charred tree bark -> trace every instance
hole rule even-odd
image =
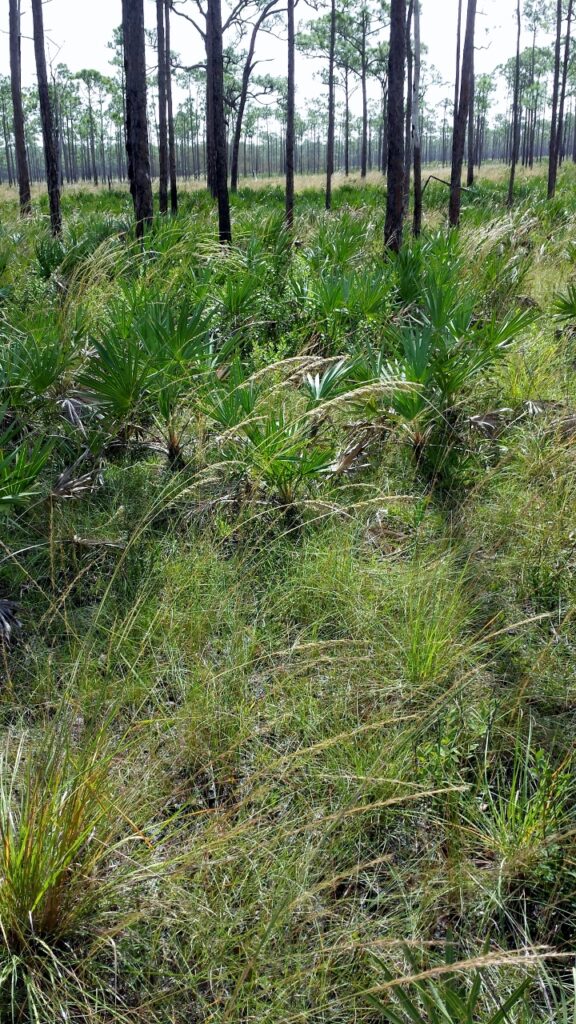
[[[31,202],[30,179],[26,146],[25,127],[21,85],[21,35],[20,0],[10,0],[9,17],[11,91],[12,96],[15,148],[19,193],[20,212],[23,217],[31,213]]]
[[[294,217],[294,169],[295,147],[295,39],[294,12],[294,0],[287,0],[288,54],[287,114],[286,127],[286,185],[285,208],[285,219],[287,227],[292,229]]]
[[[349,94],[349,68],[346,66],[344,73],[345,114],[344,127],[344,163],[345,177],[349,177],[349,170],[350,162],[349,158],[350,152],[350,117]]]
[[[211,105],[213,129],[214,158],[215,162],[214,172],[215,176],[214,184],[218,206],[219,238],[221,243],[228,244],[232,239],[227,176],[227,143],[224,107],[224,85],[221,0],[208,0],[207,11],[207,38],[210,42],[212,72],[208,85],[211,96]]]
[[[452,227],[458,226],[460,218],[461,192],[461,183],[466,131],[470,100],[474,45],[475,24],[477,0],[468,0],[467,20],[462,62],[459,103],[455,126],[452,150],[452,161],[450,187],[449,222]]]
[[[88,109],[90,157],[92,177],[95,187],[98,187],[99,181],[96,153],[95,133],[94,114],[92,100],[92,88],[89,82],[87,87],[88,97]]]
[[[557,0],[556,31],[553,92],[549,149],[548,188],[548,199],[552,198],[555,192],[557,171],[558,107],[560,83],[561,39],[562,23],[562,0]]]
[[[380,170],[382,174],[386,174],[388,157],[388,97],[388,85],[387,80],[382,87],[382,146]]]
[[[474,51],[472,52],[472,60],[469,110],[468,117],[468,132],[467,147],[468,151],[467,168],[467,187],[473,186],[474,182],[474,165],[475,147],[474,143],[475,105],[475,92]]]
[[[520,67],[521,27],[521,9],[520,0],[517,0],[517,36],[516,57],[514,81],[513,108],[512,147],[512,156],[507,203],[510,208],[513,205],[516,168],[519,156],[520,140]]]
[[[329,65],[328,74],[328,125],[326,159],[326,183],[325,206],[326,210],[331,210],[332,184],[332,178],[334,171],[335,116],[335,60],[336,38],[336,0],[331,0],[330,31]]]
[[[205,133],[205,152],[207,185],[212,195],[216,200],[217,194],[216,147],[214,127],[213,92],[214,61],[212,32],[210,26],[210,17],[208,11],[205,42],[206,50],[206,110]]]
[[[243,69],[241,89],[232,145],[231,168],[231,192],[236,193],[238,188],[239,172],[239,159],[242,134],[243,121],[248,93],[249,81],[253,66],[253,62],[256,37],[255,31],[253,30],[250,42],[248,54]]]
[[[412,26],[414,0],[409,0],[406,27],[406,75],[407,79],[406,98],[404,164],[405,168],[404,191],[404,216],[408,215],[410,204],[410,187],[412,156],[412,135],[413,71]]]
[[[390,16],[390,45],[388,69],[388,152],[387,179],[387,204],[385,230],[385,246],[393,251],[399,251],[402,241],[404,186],[404,90],[406,43],[406,0],[392,0]]]
[[[156,0],[157,40],[158,75],[159,135],[159,208],[161,214],[166,214],[168,210],[168,136],[167,113],[166,74],[166,53],[164,7],[164,0]]]
[[[54,235],[60,235],[62,228],[60,200],[60,180],[58,160],[58,151],[54,118],[48,83],[44,38],[42,0],[32,0],[32,7],[34,34],[34,44],[39,96],[47,185],[49,200],[51,230]]]
[[[170,182],[170,201],[171,212],[174,216],[178,210],[177,172],[176,155],[175,134],[173,108],[172,76],[171,41],[170,18],[170,0],[164,0],[165,6],[165,58],[168,129],[169,170]]]
[[[143,0],[122,0],[123,32],[126,91],[126,142],[129,182],[134,206],[137,238],[142,238],[146,226],[151,224],[153,217],[153,200],[151,180],[146,99],[146,78],[144,17]]]
[[[414,168],[414,198],[413,235],[417,237],[421,234],[422,218],[422,164],[420,122],[420,92],[421,58],[420,17],[420,0],[414,0],[414,73],[412,111],[412,133]]]
[[[461,48],[462,11],[462,4],[463,0],[458,0],[458,13],[457,26],[456,49],[456,64],[455,81],[454,102],[453,117],[454,131],[455,128],[459,105],[460,85]]]
[[[361,177],[365,179],[367,172],[368,136],[368,113],[367,80],[368,69],[367,54],[368,12],[364,6],[361,13],[361,21],[362,27],[360,59],[361,57],[361,74],[362,114],[361,157]]]
[[[570,57],[571,31],[573,8],[573,0],[569,0],[567,14],[567,22],[561,83],[556,140],[555,159],[554,182],[555,189],[558,168],[562,158],[564,139],[564,114],[567,85],[568,69]]]

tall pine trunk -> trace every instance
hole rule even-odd
[[[385,228],[385,246],[393,251],[399,251],[402,241],[404,188],[404,89],[406,46],[406,0],[391,0],[390,17],[390,43],[388,69],[388,154],[387,177],[387,204]]]
[[[349,94],[349,69],[346,65],[344,72],[345,115],[344,122],[344,165],[345,177],[349,177],[349,170],[350,162],[349,158],[350,152],[350,117]]]
[[[205,130],[205,154],[207,186],[213,197],[217,199],[216,143],[214,130],[213,89],[214,63],[212,33],[210,27],[210,15],[207,11],[207,22],[205,43],[206,47],[206,107]]]
[[[416,238],[420,235],[422,223],[422,162],[420,124],[420,92],[421,58],[420,17],[420,0],[414,0],[414,69],[412,115],[412,131],[414,174],[414,200],[413,233]]]
[[[122,0],[123,34],[126,93],[126,143],[129,179],[135,214],[137,238],[142,238],[146,226],[151,224],[153,216],[153,200],[151,179],[146,98],[146,74],[145,51],[144,14],[143,0]]]
[[[362,32],[361,39],[361,83],[362,105],[362,124],[361,147],[361,157],[360,161],[361,169],[361,177],[365,179],[367,172],[368,134],[368,111],[367,78],[368,71],[367,50],[368,12],[364,6],[361,13]]]
[[[474,168],[475,146],[474,132],[475,116],[475,91],[474,52],[473,50],[472,58],[470,96],[468,120],[468,131],[467,148],[468,152],[467,167],[467,187],[473,186],[474,182]]]
[[[248,91],[250,75],[252,71],[256,36],[253,30],[247,56],[244,64],[240,94],[232,144],[231,167],[231,192],[236,193],[238,188],[240,147],[242,136],[242,131],[245,109],[248,97]],[[244,176],[246,176],[246,168],[244,168]]]
[[[60,201],[60,182],[57,144],[54,117],[48,83],[44,38],[42,0],[32,0],[32,7],[34,34],[34,44],[43,139],[47,186],[49,201],[51,229],[54,235],[60,235],[62,228],[62,223]]]
[[[410,0],[408,8],[406,28],[406,72],[407,78],[405,124],[405,138],[404,161],[405,170],[404,181],[404,215],[408,215],[410,204],[410,187],[412,156],[412,129],[413,75],[412,27],[414,0]]]
[[[238,109],[232,143],[231,166],[231,191],[236,192],[238,187],[239,171],[239,156],[244,116],[248,98],[248,92],[251,76],[255,66],[254,57],[258,33],[265,20],[270,16],[277,4],[278,0],[268,0],[252,27],[249,45],[243,68],[240,93],[238,103]]]
[[[164,0],[165,8],[165,55],[167,108],[170,190],[170,205],[172,215],[176,214],[178,210],[177,173],[176,156],[175,133],[173,109],[172,76],[171,41],[170,18],[170,0]]]
[[[329,65],[328,74],[328,123],[326,157],[326,183],[325,206],[326,210],[331,210],[332,178],[334,171],[335,114],[335,59],[336,37],[336,0],[331,0],[330,29]]]
[[[565,40],[564,54],[559,103],[558,120],[556,140],[554,187],[556,183],[558,167],[562,160],[563,149],[564,145],[564,115],[568,73],[568,69],[570,57],[571,31],[573,8],[573,0],[569,0],[567,14],[567,26]]]
[[[26,144],[24,116],[21,85],[21,33],[20,0],[10,0],[9,19],[10,55],[11,91],[12,97],[15,149],[19,191],[20,212],[23,217],[31,213],[31,201],[30,180]]]
[[[514,81],[513,110],[512,145],[512,156],[507,203],[510,208],[513,204],[516,169],[519,155],[520,141],[520,67],[521,53],[520,49],[521,43],[521,9],[520,0],[517,0],[517,36],[516,57]]]
[[[210,43],[212,69],[208,85],[211,95],[211,102],[214,154],[214,185],[218,207],[219,235],[220,242],[224,244],[230,243],[232,239],[227,176],[228,171],[226,126],[224,108],[224,83],[221,0],[208,0],[207,11],[207,39]]]
[[[93,183],[97,188],[99,184],[99,179],[96,155],[94,116],[92,101],[92,91],[90,85],[88,87],[88,107],[89,129],[89,134],[90,156]]]
[[[285,219],[288,227],[292,229],[294,216],[294,169],[295,147],[295,51],[294,0],[287,0],[288,54],[287,112],[286,129],[286,158],[285,162],[286,172]]]
[[[453,120],[454,132],[456,129],[456,122],[458,113],[460,89],[461,46],[462,12],[462,6],[463,0],[458,0],[457,34],[456,39],[456,61],[455,84],[454,97]]]
[[[166,75],[166,53],[164,7],[164,0],[156,0],[157,40],[159,125],[159,208],[161,214],[166,214],[168,210],[168,137],[167,114]]]
[[[388,83],[386,78],[386,82],[382,84],[382,108],[381,112],[382,122],[382,145],[380,169],[381,173],[385,174],[387,169],[388,153],[388,136],[387,132],[388,106],[388,102],[387,93]]]
[[[451,226],[458,226],[460,218],[461,194],[461,183],[466,131],[470,100],[474,45],[475,24],[477,0],[468,0],[467,19],[462,61],[460,87],[460,93],[457,116],[455,120],[452,154],[452,161],[450,187],[449,222]]]
[[[557,170],[557,163],[558,113],[560,78],[561,48],[562,18],[562,0],[557,0],[555,53],[554,62],[554,75],[551,120],[550,129],[548,182],[548,199],[552,198],[555,194]]]

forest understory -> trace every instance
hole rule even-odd
[[[19,221],[16,194],[2,189],[0,239],[0,669],[0,1021],[117,1024],[572,1024],[576,1017],[573,940],[576,917],[574,728],[576,712],[576,477],[576,168],[562,167],[555,197],[548,201],[545,172],[517,175],[515,208],[508,210],[506,169],[489,167],[463,195],[460,230],[446,229],[447,188],[432,180],[425,192],[424,234],[384,256],[385,191],[380,180],[335,184],[331,214],[312,179],[297,188],[293,233],[285,225],[281,185],[253,181],[232,197],[233,246],[218,245],[214,205],[206,191],[182,190],[177,217],[157,217],[141,243],[135,242],[128,189],[64,190],[62,236],[49,233],[46,198],[35,196],[33,217]]]

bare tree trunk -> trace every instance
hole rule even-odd
[[[21,84],[21,35],[20,0],[10,0],[9,19],[11,88],[13,111],[15,150],[19,190],[20,212],[23,217],[31,213],[31,201],[30,180],[26,146],[25,128]]]
[[[475,22],[477,0],[468,0],[467,20],[462,62],[459,105],[455,126],[452,151],[452,162],[450,188],[449,221],[451,226],[458,226],[460,217],[461,191],[461,182],[467,121],[470,101],[471,76],[473,61]]]
[[[407,78],[405,124],[405,137],[404,160],[405,173],[404,186],[404,216],[408,215],[410,204],[410,186],[412,155],[412,126],[413,80],[413,54],[411,41],[414,0],[409,0],[406,27],[406,62]]]
[[[166,75],[166,55],[164,5],[164,0],[156,0],[157,40],[158,82],[159,132],[159,208],[161,214],[166,214],[168,210],[168,137],[167,114]]]
[[[294,164],[295,136],[294,132],[295,104],[295,38],[294,15],[294,0],[287,0],[288,46],[288,73],[287,96],[286,147],[286,181],[285,218],[287,226],[292,229],[294,217]]]
[[[95,132],[94,121],[94,115],[92,101],[92,93],[91,86],[88,84],[88,107],[89,129],[90,161],[91,161],[92,175],[94,185],[98,187],[99,181],[98,170],[96,158]]]
[[[461,48],[462,9],[462,4],[463,0],[458,0],[457,38],[456,39],[456,65],[455,80],[454,103],[453,121],[455,130],[456,121],[457,117],[459,104],[460,86]]]
[[[11,148],[10,145],[5,98],[4,94],[2,94],[2,108],[1,112],[2,116],[2,126],[3,136],[8,183],[11,188],[14,181],[12,166]]]
[[[516,167],[518,161],[520,141],[520,118],[519,114],[520,96],[520,60],[521,32],[521,9],[520,0],[517,0],[517,39],[513,103],[513,127],[512,156],[507,203],[510,208],[513,204]]]
[[[243,70],[241,89],[232,144],[231,169],[231,192],[236,193],[238,188],[239,172],[239,159],[244,113],[248,95],[249,80],[253,65],[254,50],[255,44],[255,33],[253,30],[248,53]]]
[[[238,187],[239,169],[239,156],[244,114],[248,97],[248,92],[250,77],[254,69],[254,54],[258,33],[263,23],[273,11],[277,4],[278,0],[269,0],[252,27],[249,46],[244,65],[242,75],[241,89],[238,104],[238,108],[232,144],[231,167],[231,191],[236,192]]]
[[[208,85],[211,91],[211,106],[213,122],[215,169],[215,185],[218,208],[220,243],[227,244],[232,241],[227,175],[228,168],[226,127],[224,109],[224,85],[221,0],[208,0],[207,11],[207,37],[210,41],[212,72]]]
[[[178,210],[178,201],[176,155],[174,120],[173,111],[172,76],[171,48],[170,13],[170,0],[164,0],[165,8],[165,55],[167,107],[168,119],[168,136],[171,214],[175,215]]]
[[[392,0],[390,14],[390,42],[388,72],[388,157],[387,180],[387,205],[385,229],[385,246],[393,251],[399,251],[402,241],[404,185],[404,89],[406,46],[406,0]]]
[[[533,30],[530,69],[530,88],[531,98],[530,102],[534,104],[530,112],[528,139],[528,145],[527,160],[528,166],[532,169],[534,162],[534,152],[537,116],[537,102],[534,96],[535,72],[536,27],[536,24]]]
[[[558,114],[558,108],[560,81],[561,38],[562,26],[562,0],[557,0],[556,34],[555,47],[554,76],[551,120],[549,150],[548,189],[548,199],[552,198],[555,194],[557,170],[557,162]]]
[[[123,32],[126,92],[126,143],[129,179],[135,214],[137,238],[142,238],[146,226],[151,224],[153,217],[153,200],[151,180],[146,97],[146,78],[144,16],[143,0],[122,0]]]
[[[331,0],[330,9],[330,49],[328,57],[328,135],[326,141],[326,210],[330,209],[332,205],[332,176],[334,172],[334,136],[336,128],[334,74],[334,63],[336,51],[336,0]]]
[[[468,120],[468,141],[467,146],[468,150],[467,173],[467,186],[470,187],[474,185],[474,159],[475,149],[474,144],[475,104],[475,89],[474,66],[474,50],[472,56],[471,80],[470,91],[470,98]]]
[[[53,112],[49,91],[44,40],[44,34],[42,0],[32,0],[32,8],[34,32],[34,43],[41,117],[47,185],[49,200],[51,228],[53,235],[61,234],[62,226],[60,199],[60,185],[57,144]]]
[[[206,48],[206,107],[205,130],[205,153],[207,185],[213,197],[217,199],[216,144],[214,126],[213,95],[213,86],[214,64],[212,35],[207,17],[207,25],[205,42]]]
[[[567,27],[566,32],[563,64],[556,138],[554,181],[554,187],[555,189],[558,166],[561,163],[564,140],[564,114],[566,94],[568,70],[570,56],[571,28],[573,9],[573,0],[569,0],[567,14]]]
[[[386,83],[382,87],[382,147],[380,169],[383,175],[385,174],[387,169],[388,153],[388,136],[387,131],[388,109],[387,88],[388,84],[386,79]]]
[[[346,66],[344,74],[345,109],[344,142],[344,159],[345,177],[349,177],[349,157],[350,121],[349,92],[349,68]]]
[[[422,218],[422,163],[420,125],[420,91],[421,57],[420,18],[420,0],[414,0],[414,69],[412,115],[412,133],[414,164],[414,198],[413,235],[417,237],[421,234]]]
[[[365,178],[367,173],[368,129],[368,110],[367,87],[367,42],[368,20],[368,12],[364,6],[361,12],[362,29],[361,44],[361,82],[362,104],[362,124],[361,147],[361,178]]]
[[[331,0],[330,31],[329,66],[328,77],[328,123],[326,157],[326,183],[325,206],[326,210],[331,210],[332,184],[332,178],[334,171],[335,112],[335,73],[336,21],[336,0]]]

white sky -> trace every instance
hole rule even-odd
[[[45,0],[44,14],[48,56],[55,63],[66,63],[74,73],[83,68],[94,68],[108,74],[110,53],[107,49],[114,28],[121,21],[121,0]],[[477,23],[476,52],[476,72],[491,72],[496,66],[512,56],[515,50],[515,14],[516,0],[480,0]],[[457,0],[421,0],[422,22],[422,40],[428,48],[428,61],[435,65],[447,83],[452,82],[454,77]],[[184,64],[192,64],[201,58],[202,52],[197,34],[191,26],[181,18],[172,16],[172,49],[180,54]],[[278,75],[286,74],[285,47],[281,41],[267,35],[262,37],[257,56],[267,60],[261,70]],[[307,100],[318,95],[319,85],[313,77],[320,64],[297,55],[298,103],[303,106]],[[8,0],[0,0],[0,69],[7,75],[9,70],[8,45]],[[23,84],[30,84],[34,78],[34,60],[32,39],[22,38]],[[31,37],[31,18],[29,0],[23,0],[23,35]],[[155,23],[155,0],[145,0],[146,27],[154,28]],[[314,12],[301,1],[296,8],[299,21],[309,20]],[[432,100],[438,103],[446,94],[452,95],[449,85],[435,91]]]

